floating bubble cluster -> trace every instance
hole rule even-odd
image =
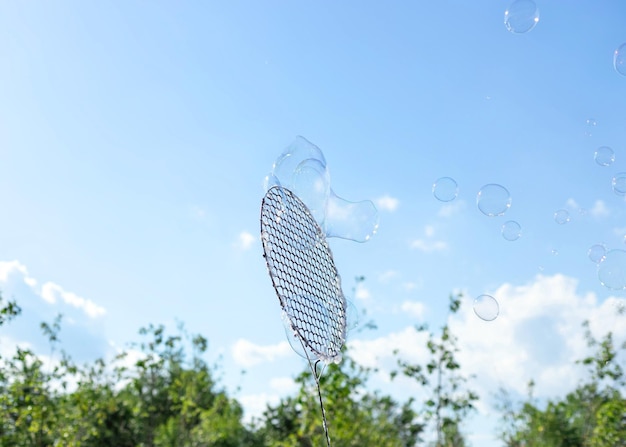
[[[361,242],[369,240],[376,232],[378,228],[378,212],[374,204],[368,200],[357,202],[349,202],[336,195],[331,188],[330,175],[325,158],[321,150],[303,137],[298,136],[292,144],[287,147],[274,163],[270,174],[265,178],[264,187],[267,192],[272,186],[281,186],[290,190],[304,202],[315,219],[325,232],[327,237],[336,237]]]
[[[434,197],[438,200],[443,202],[447,202],[452,201],[457,198],[458,194],[458,185],[456,181],[452,178],[448,177],[443,177],[436,180],[433,185],[432,190]]]
[[[519,223],[513,220],[505,222],[502,226],[502,235],[505,240],[510,241],[514,241],[518,240],[521,236],[521,227]]]
[[[534,1],[530,0],[515,0],[509,5],[504,14],[504,23],[506,27],[511,33],[520,34],[525,33],[533,29],[539,21],[539,11]]]
[[[626,43],[622,43],[614,52],[613,64],[616,71],[620,74],[626,76]]]
[[[601,263],[605,258],[606,251],[606,247],[602,244],[594,244],[589,248],[588,252],[588,256],[591,261],[597,264]]]
[[[512,201],[509,191],[504,187],[498,184],[487,184],[480,189],[477,195],[477,206],[482,213],[490,217],[501,216],[510,208]]]
[[[596,149],[594,153],[594,159],[598,165],[603,166],[610,166],[615,160],[615,155],[613,149],[607,146],[601,146]]]
[[[626,289],[626,250],[614,249],[607,252],[604,258],[598,265],[598,277],[602,285],[612,290],[622,290]]]
[[[566,223],[570,222],[571,218],[569,212],[565,209],[558,209],[554,214],[554,219],[557,224],[562,225],[566,224]]]
[[[499,304],[495,298],[487,294],[483,294],[474,299],[473,305],[473,309],[476,315],[483,320],[488,321],[492,321],[496,319],[499,314]]]

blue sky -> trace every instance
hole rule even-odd
[[[567,362],[582,352],[579,327],[583,318],[592,318],[599,334],[609,326],[625,338],[624,325],[614,314],[625,294],[602,286],[586,249],[601,242],[609,249],[626,249],[626,203],[611,190],[611,176],[626,171],[626,78],[613,70],[613,51],[626,41],[623,23],[626,6],[620,1],[537,2],[541,20],[528,34],[511,34],[502,21],[509,2],[249,2],[107,2],[5,3],[0,6],[0,207],[0,287],[25,304],[24,322],[3,330],[3,345],[26,341],[44,350],[35,323],[63,311],[69,318],[63,330],[65,347],[79,359],[98,357],[136,338],[137,329],[149,323],[174,325],[176,318],[209,338],[212,357],[223,356],[224,381],[253,411],[259,403],[289,391],[289,379],[305,365],[285,345],[278,304],[263,262],[258,235],[263,180],[278,155],[300,134],[324,151],[335,193],[350,201],[370,199],[379,205],[380,231],[368,243],[329,239],[347,295],[379,325],[379,330],[353,335],[354,350],[383,369],[393,343],[409,348],[407,355],[420,360],[419,341],[411,326],[426,321],[436,328],[443,321],[448,295],[455,290],[465,291],[464,313],[452,322],[467,350],[466,367],[476,372],[487,415],[489,395],[500,382],[521,391],[530,377],[545,377],[537,392],[566,391],[564,377],[577,377]],[[487,183],[499,183],[511,191],[512,205],[504,216],[488,218],[476,209],[476,193]],[[477,318],[470,309],[474,296],[492,293],[500,303],[501,316],[489,324]],[[459,198],[447,204],[432,196],[432,182],[447,175],[459,184]],[[501,238],[500,226],[509,219],[520,222],[523,237],[512,243]],[[615,151],[615,163],[604,168],[593,161],[594,149],[608,145]],[[490,426],[474,425],[474,442],[489,446]],[[568,209],[571,222],[556,225],[553,216],[558,209]],[[368,278],[352,297],[353,277],[362,275]],[[372,385],[398,392],[381,377]]]

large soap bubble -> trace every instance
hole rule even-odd
[[[534,1],[530,0],[514,0],[506,10],[504,16],[504,23],[506,27],[511,33],[520,34],[525,33],[533,29],[539,21],[539,11]]]
[[[368,241],[378,228],[378,212],[372,201],[350,202],[337,196],[331,189],[330,175],[323,152],[315,145],[302,136],[298,136],[281,154],[274,163],[271,172],[265,177],[264,186],[266,191],[273,186],[281,186],[293,192],[303,201],[320,226],[325,232],[327,237],[337,237],[362,242]]]
[[[509,191],[501,185],[497,184],[487,184],[480,189],[477,195],[477,206],[482,213],[490,217],[501,216],[510,208],[512,200]]]

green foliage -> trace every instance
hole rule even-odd
[[[442,328],[439,336],[432,332],[428,332],[427,348],[431,358],[425,365],[417,364],[412,364],[400,358],[397,361],[400,370],[392,372],[392,379],[401,374],[415,381],[429,391],[427,398],[423,401],[421,412],[425,423],[433,421],[437,436],[436,447],[465,447],[465,440],[460,431],[460,425],[469,413],[475,409],[474,402],[478,400],[478,395],[466,387],[468,378],[461,374],[460,366],[455,357],[459,350],[457,346],[457,339],[446,323]],[[449,315],[454,314],[460,310],[462,296],[450,296],[449,309]],[[427,332],[429,328],[425,325],[416,327],[419,332]]]
[[[64,351],[56,352],[60,342],[61,320],[60,315],[51,323],[42,323],[40,327],[50,343],[51,360],[45,362],[28,349],[17,348],[14,355],[0,363],[0,447],[8,446],[131,447],[183,446],[188,447],[244,447],[258,444],[251,430],[242,424],[242,407],[218,388],[214,378],[214,371],[200,358],[208,346],[207,340],[200,335],[189,336],[181,326],[177,335],[167,335],[163,326],[150,326],[139,331],[144,340],[133,346],[140,351],[139,360],[128,366],[128,352],[121,353],[108,363],[101,359],[80,367],[75,365]],[[0,309],[0,325],[20,314],[20,308],[13,301]],[[189,344],[193,355],[188,360],[186,353]]]
[[[358,365],[345,354],[341,365],[332,364],[327,366],[320,379],[332,444],[338,447],[353,446],[407,447],[416,445],[423,427],[416,421],[416,415],[411,407],[411,401],[401,404],[386,396],[367,391],[366,384],[372,371]],[[325,445],[325,438],[319,404],[311,372],[306,370],[297,377],[296,381],[300,386],[297,396],[284,399],[275,407],[268,407],[263,418],[265,423],[261,430],[267,446],[296,447]]]
[[[608,333],[599,341],[592,336],[588,322],[584,322],[583,327],[588,346],[594,349],[593,354],[577,362],[582,365],[587,366],[588,378],[575,389],[560,399],[548,401],[542,409],[534,401],[532,397],[533,381],[529,385],[529,397],[526,402],[516,406],[506,391],[502,390],[498,398],[500,410],[503,416],[500,437],[509,447],[624,447],[626,443],[626,398],[621,394],[624,387],[624,372],[618,360],[620,350],[624,350],[626,346],[615,348],[612,334]]]

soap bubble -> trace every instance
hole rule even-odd
[[[346,331],[350,332],[354,330],[359,326],[360,322],[360,318],[361,316],[356,306],[352,300],[346,300]]]
[[[606,249],[603,244],[594,244],[589,248],[588,252],[588,256],[591,261],[597,264],[601,263],[605,259]]]
[[[615,70],[620,74],[626,76],[626,43],[624,43],[615,50],[613,62]]]
[[[277,186],[292,191],[307,207],[319,225],[325,232],[327,237],[337,237],[362,242],[368,241],[378,228],[378,212],[372,201],[349,202],[337,196],[331,189],[330,176],[324,155],[320,149],[303,137],[298,136],[281,154],[274,163],[271,172],[264,178],[264,187],[266,191],[272,187]]]
[[[615,174],[612,179],[612,188],[616,195],[626,195],[626,172],[622,172]]]
[[[473,305],[473,309],[476,315],[483,320],[487,321],[491,321],[496,319],[499,314],[499,306],[497,300],[493,297],[489,295],[485,294],[477,297],[474,301]]]
[[[482,213],[490,217],[503,215],[510,207],[512,200],[509,191],[504,187],[498,184],[487,184],[481,188],[477,195],[477,206]]]
[[[366,242],[376,233],[379,223],[378,216],[378,212],[374,204],[368,200],[357,202],[350,202],[339,197],[331,189],[327,206],[325,228],[327,237],[335,237],[352,240],[358,242]]]
[[[433,195],[440,201],[444,202],[448,202],[454,200],[458,195],[458,186],[457,182],[453,179],[449,177],[443,177],[436,180],[432,188]]]
[[[505,12],[504,17],[504,24],[509,31],[516,34],[520,34],[525,33],[533,29],[539,21],[539,11],[534,1],[530,0],[515,0],[510,5]]]
[[[293,192],[305,203],[313,216],[320,225],[325,221],[326,206],[330,192],[330,178],[327,168],[317,159],[306,159],[299,164],[294,171],[292,177]]]
[[[590,118],[586,120],[586,126],[585,135],[590,137],[591,136],[592,136],[597,124],[596,120],[592,118]]]
[[[601,146],[596,149],[594,153],[594,158],[597,164],[601,166],[608,166],[612,164],[615,159],[615,155],[613,149],[607,146]]]
[[[519,223],[515,221],[506,221],[502,226],[502,235],[505,240],[510,241],[515,241],[521,237],[521,227]]]
[[[556,223],[562,225],[567,223],[571,221],[570,215],[568,211],[564,209],[558,209],[554,214],[554,219]]]
[[[622,290],[626,289],[626,251],[618,249],[613,249],[606,252],[605,258],[598,266],[598,277],[602,285],[612,290]]]

